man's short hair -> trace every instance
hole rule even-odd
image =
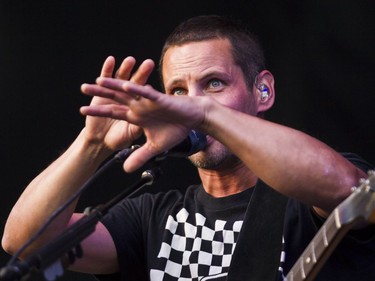
[[[214,39],[227,39],[231,44],[232,50],[231,50],[235,64],[240,67],[244,75],[246,81],[247,87],[251,90],[257,74],[265,68],[265,64],[264,55],[257,38],[244,25],[239,22],[223,16],[211,15],[204,15],[191,18],[181,23],[169,36],[166,41],[162,50],[161,57],[159,63],[159,70],[161,81],[163,81],[162,73],[163,61],[166,52],[170,47],[183,45],[187,43],[204,41]]]

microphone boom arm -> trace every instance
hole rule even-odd
[[[32,271],[40,271],[45,269],[44,274],[46,279],[50,281],[54,280],[63,273],[63,267],[60,260],[65,256],[64,263],[68,265],[73,264],[76,259],[83,256],[82,248],[79,243],[95,231],[95,226],[106,213],[115,205],[125,198],[135,193],[143,187],[147,185],[152,185],[162,172],[158,164],[168,156],[181,157],[187,157],[203,149],[207,145],[206,137],[203,133],[191,130],[186,139],[178,145],[170,150],[165,152],[151,160],[151,168],[143,172],[140,179],[131,186],[116,196],[104,205],[100,205],[85,212],[85,216],[69,227],[62,233],[35,253],[23,261],[16,261],[11,260],[8,265],[0,269],[0,281],[17,281],[22,279]],[[110,167],[115,162],[123,162],[138,146],[134,146],[131,148],[122,150],[116,154],[114,158],[102,167],[81,189],[76,195],[77,196],[87,189],[99,175]],[[71,200],[75,199],[76,197],[71,198]],[[14,258],[18,257],[17,253]]]
[[[40,271],[44,269],[48,270],[48,280],[53,280],[62,273],[58,272],[51,274],[58,261],[66,255],[64,261],[69,264],[73,264],[76,258],[83,257],[83,252],[79,243],[95,231],[95,226],[111,208],[128,196],[136,192],[146,185],[152,185],[161,173],[160,168],[158,165],[143,172],[140,179],[131,186],[116,196],[108,202],[86,211],[86,215],[68,228],[58,236],[24,261],[18,261],[1,269],[0,272],[0,281],[11,281],[20,280],[33,271]],[[56,267],[61,269],[61,266]],[[46,277],[46,272],[44,272]]]

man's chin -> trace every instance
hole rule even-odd
[[[239,161],[239,159],[234,155],[225,149],[226,150],[221,150],[216,152],[216,153],[206,151],[202,151],[195,154],[189,157],[190,162],[197,168],[202,169],[212,170],[216,170],[225,169],[226,166],[232,166],[234,163]]]

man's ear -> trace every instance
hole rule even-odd
[[[258,115],[260,115],[271,108],[272,107],[275,100],[274,78],[271,72],[267,70],[262,70],[257,76],[254,82],[253,89],[254,97],[257,104],[257,111]]]

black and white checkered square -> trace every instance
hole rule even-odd
[[[150,279],[153,281],[161,281],[178,280],[183,281],[200,280],[204,277],[217,275],[222,276],[227,274],[231,261],[232,255],[236,246],[236,243],[243,221],[228,222],[221,220],[216,220],[212,225],[208,225],[208,222],[204,216],[198,213],[190,215],[187,210],[183,208],[178,213],[175,218],[169,215],[165,228],[164,240],[159,251],[158,258],[161,262],[160,268],[152,269],[150,273]]]

